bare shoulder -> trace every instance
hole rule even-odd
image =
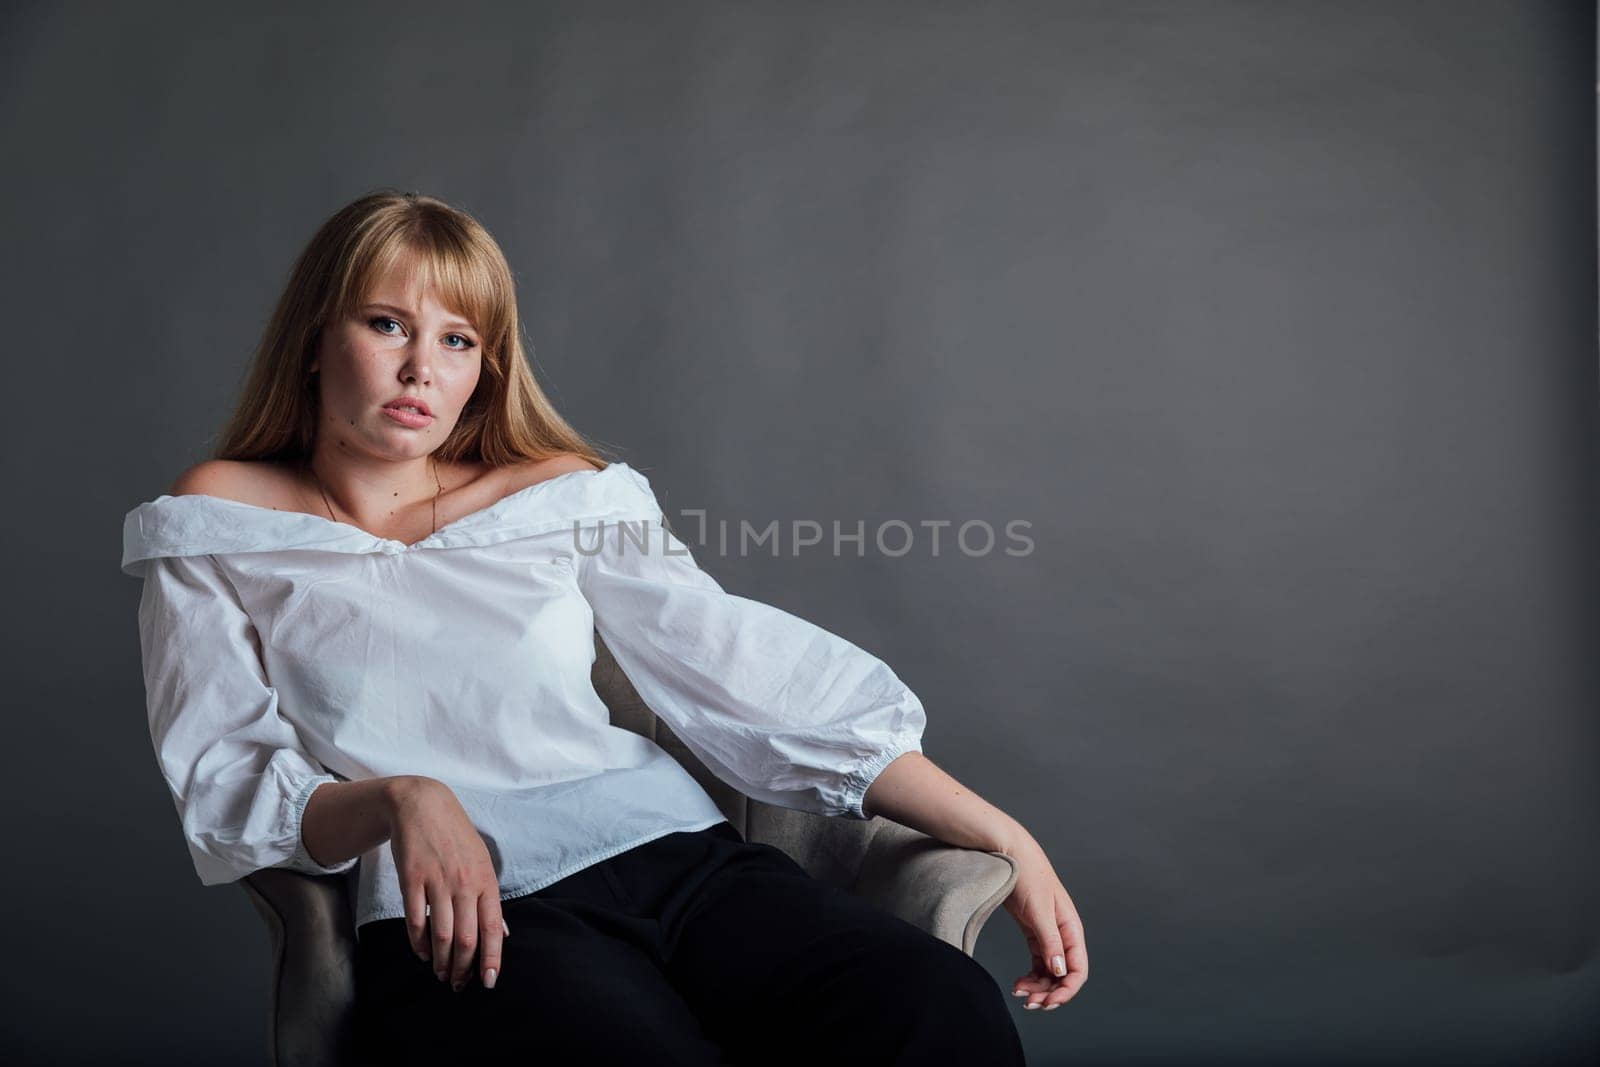
[[[268,464],[250,461],[222,460],[207,460],[190,467],[179,475],[167,492],[174,496],[202,494],[249,503],[258,503],[272,497],[278,482],[278,473]]]
[[[564,453],[557,456],[535,461],[513,464],[504,468],[504,491],[514,492],[562,474],[585,470],[593,471],[602,469],[582,456],[571,453]]]

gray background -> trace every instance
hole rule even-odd
[[[267,940],[242,891],[198,885],[149,746],[134,620],[139,585],[117,571],[122,515],[206,453],[294,255],[325,215],[373,186],[436,194],[478,215],[514,263],[536,369],[567,417],[652,477],[666,507],[744,521],[1030,520],[1032,555],[751,555],[696,553],[724,585],[824,624],[885,658],[929,706],[928,755],[1035,832],[1087,921],[1092,978],[1074,1003],[1050,1015],[1015,1011],[1033,1063],[1591,1060],[1600,1052],[1596,739],[1594,10],[1589,3],[845,3],[261,6],[10,4],[0,14],[7,361],[7,852],[3,1046],[31,1062],[256,1062],[265,1051]],[[977,952],[1004,990],[1027,964],[1018,928],[997,912]]]

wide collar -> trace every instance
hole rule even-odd
[[[414,544],[375,536],[359,527],[308,513],[278,510],[203,494],[163,495],[134,507],[124,516],[122,572],[142,577],[147,559],[176,556],[295,550],[349,553],[400,554],[487,545],[580,525],[617,521],[658,520],[663,516],[646,476],[622,462],[613,462],[602,470],[569,471],[515,491],[493,504],[451,522]]]

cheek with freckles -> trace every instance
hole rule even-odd
[[[331,358],[322,360],[321,377],[321,398],[325,421],[341,428],[353,428],[371,419],[377,407],[399,391],[389,368],[389,354],[368,347],[346,344]]]

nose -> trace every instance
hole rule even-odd
[[[425,385],[431,383],[431,361],[427,354],[421,346],[416,346],[411,349],[411,353],[407,359],[402,365],[400,375],[402,380],[408,382],[419,382]]]

